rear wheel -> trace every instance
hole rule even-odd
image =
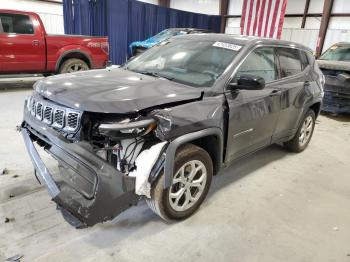
[[[211,183],[213,172],[212,161],[208,153],[203,149],[191,144],[187,144],[179,149],[175,158],[175,173],[173,176],[171,187],[164,188],[164,174],[160,175],[153,186],[151,194],[151,199],[146,199],[148,206],[158,215],[165,220],[179,220],[184,219],[192,215],[199,207],[204,200],[208,192]]]
[[[294,152],[300,152],[304,150],[308,145],[311,139],[314,129],[315,123],[315,119],[316,119],[314,111],[310,109],[306,114],[304,117],[302,122],[301,122],[297,132],[295,136],[291,140],[284,143],[285,147],[291,151]]]
[[[60,74],[67,73],[71,73],[81,71],[85,71],[90,69],[87,63],[81,59],[73,58],[65,61],[60,67],[59,72]]]

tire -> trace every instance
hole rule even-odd
[[[180,147],[176,153],[174,170],[176,170],[173,179],[172,184],[169,188],[164,188],[164,173],[160,174],[159,176],[152,186],[151,195],[151,199],[146,198],[146,202],[153,211],[163,219],[167,221],[174,220],[180,220],[185,219],[192,215],[200,206],[204,200],[208,192],[211,182],[213,174],[213,166],[211,158],[205,150],[192,144],[187,144]],[[197,171],[191,180],[189,177],[191,173],[187,174],[194,166]],[[178,205],[176,204],[177,198],[170,198],[168,194],[174,195],[174,193],[179,193],[178,201]],[[185,205],[185,204],[189,198],[189,193],[196,200]],[[196,187],[190,182],[198,181]],[[181,182],[181,181],[187,180],[187,185]],[[182,175],[182,170],[184,171],[183,176]],[[181,204],[185,207],[181,208]]]
[[[51,73],[44,73],[42,74],[44,77],[48,77],[54,75]]]
[[[308,145],[312,137],[315,125],[315,118],[316,120],[315,114],[313,110],[309,109],[305,115],[299,126],[299,127],[294,137],[290,140],[284,143],[284,146],[289,150],[296,153],[302,152]]]
[[[87,63],[80,59],[73,58],[65,61],[64,61],[60,67],[59,72],[60,74],[77,72],[80,71],[85,71],[90,69]]]

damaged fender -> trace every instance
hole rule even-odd
[[[225,119],[223,115],[226,109],[225,98],[222,94],[218,95],[214,93],[203,97],[202,100],[193,103],[189,103],[170,108],[165,109],[154,115],[158,120],[158,126],[156,132],[157,137],[164,141],[170,141],[165,151],[157,162],[159,166],[160,164],[164,169],[165,182],[164,186],[168,187],[171,185],[173,173],[176,151],[181,145],[203,138],[210,136],[214,136],[217,141],[217,149],[215,153],[215,162],[213,164],[220,168],[223,163],[223,154],[224,150],[223,146],[224,142]],[[196,125],[191,124],[194,122],[193,118],[196,118]],[[154,179],[154,174],[151,173],[150,178]],[[160,173],[159,168],[158,169],[156,177]]]
[[[139,156],[135,159],[136,166],[137,168],[129,173],[129,177],[135,177],[136,180],[135,185],[135,193],[139,195],[144,195],[149,198],[151,198],[150,192],[151,190],[151,186],[149,182],[149,176],[152,170],[152,169],[164,148],[167,144],[167,142],[162,142],[152,146],[152,147],[141,152]]]
[[[181,136],[172,141],[167,147],[165,160],[164,167],[165,182],[164,186],[165,188],[170,186],[172,182],[172,179],[174,171],[174,166],[176,150],[183,144],[188,143],[197,139],[212,135],[213,135],[218,139],[219,147],[219,152],[223,152],[223,138],[222,131],[218,128],[209,128]],[[222,163],[222,154],[218,154],[218,159],[219,163]]]

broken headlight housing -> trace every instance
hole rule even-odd
[[[156,128],[157,124],[156,120],[152,118],[143,118],[139,119],[133,119],[135,120],[128,119],[118,122],[107,123],[103,123],[98,126],[99,133],[110,138],[125,138],[139,136],[143,136],[149,133]]]

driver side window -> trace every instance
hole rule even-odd
[[[251,53],[248,56],[238,70],[235,76],[235,79],[242,75],[247,74],[257,76],[264,78],[265,82],[268,83],[277,79],[277,72],[275,60],[275,53],[273,47],[262,47],[256,49]]]

